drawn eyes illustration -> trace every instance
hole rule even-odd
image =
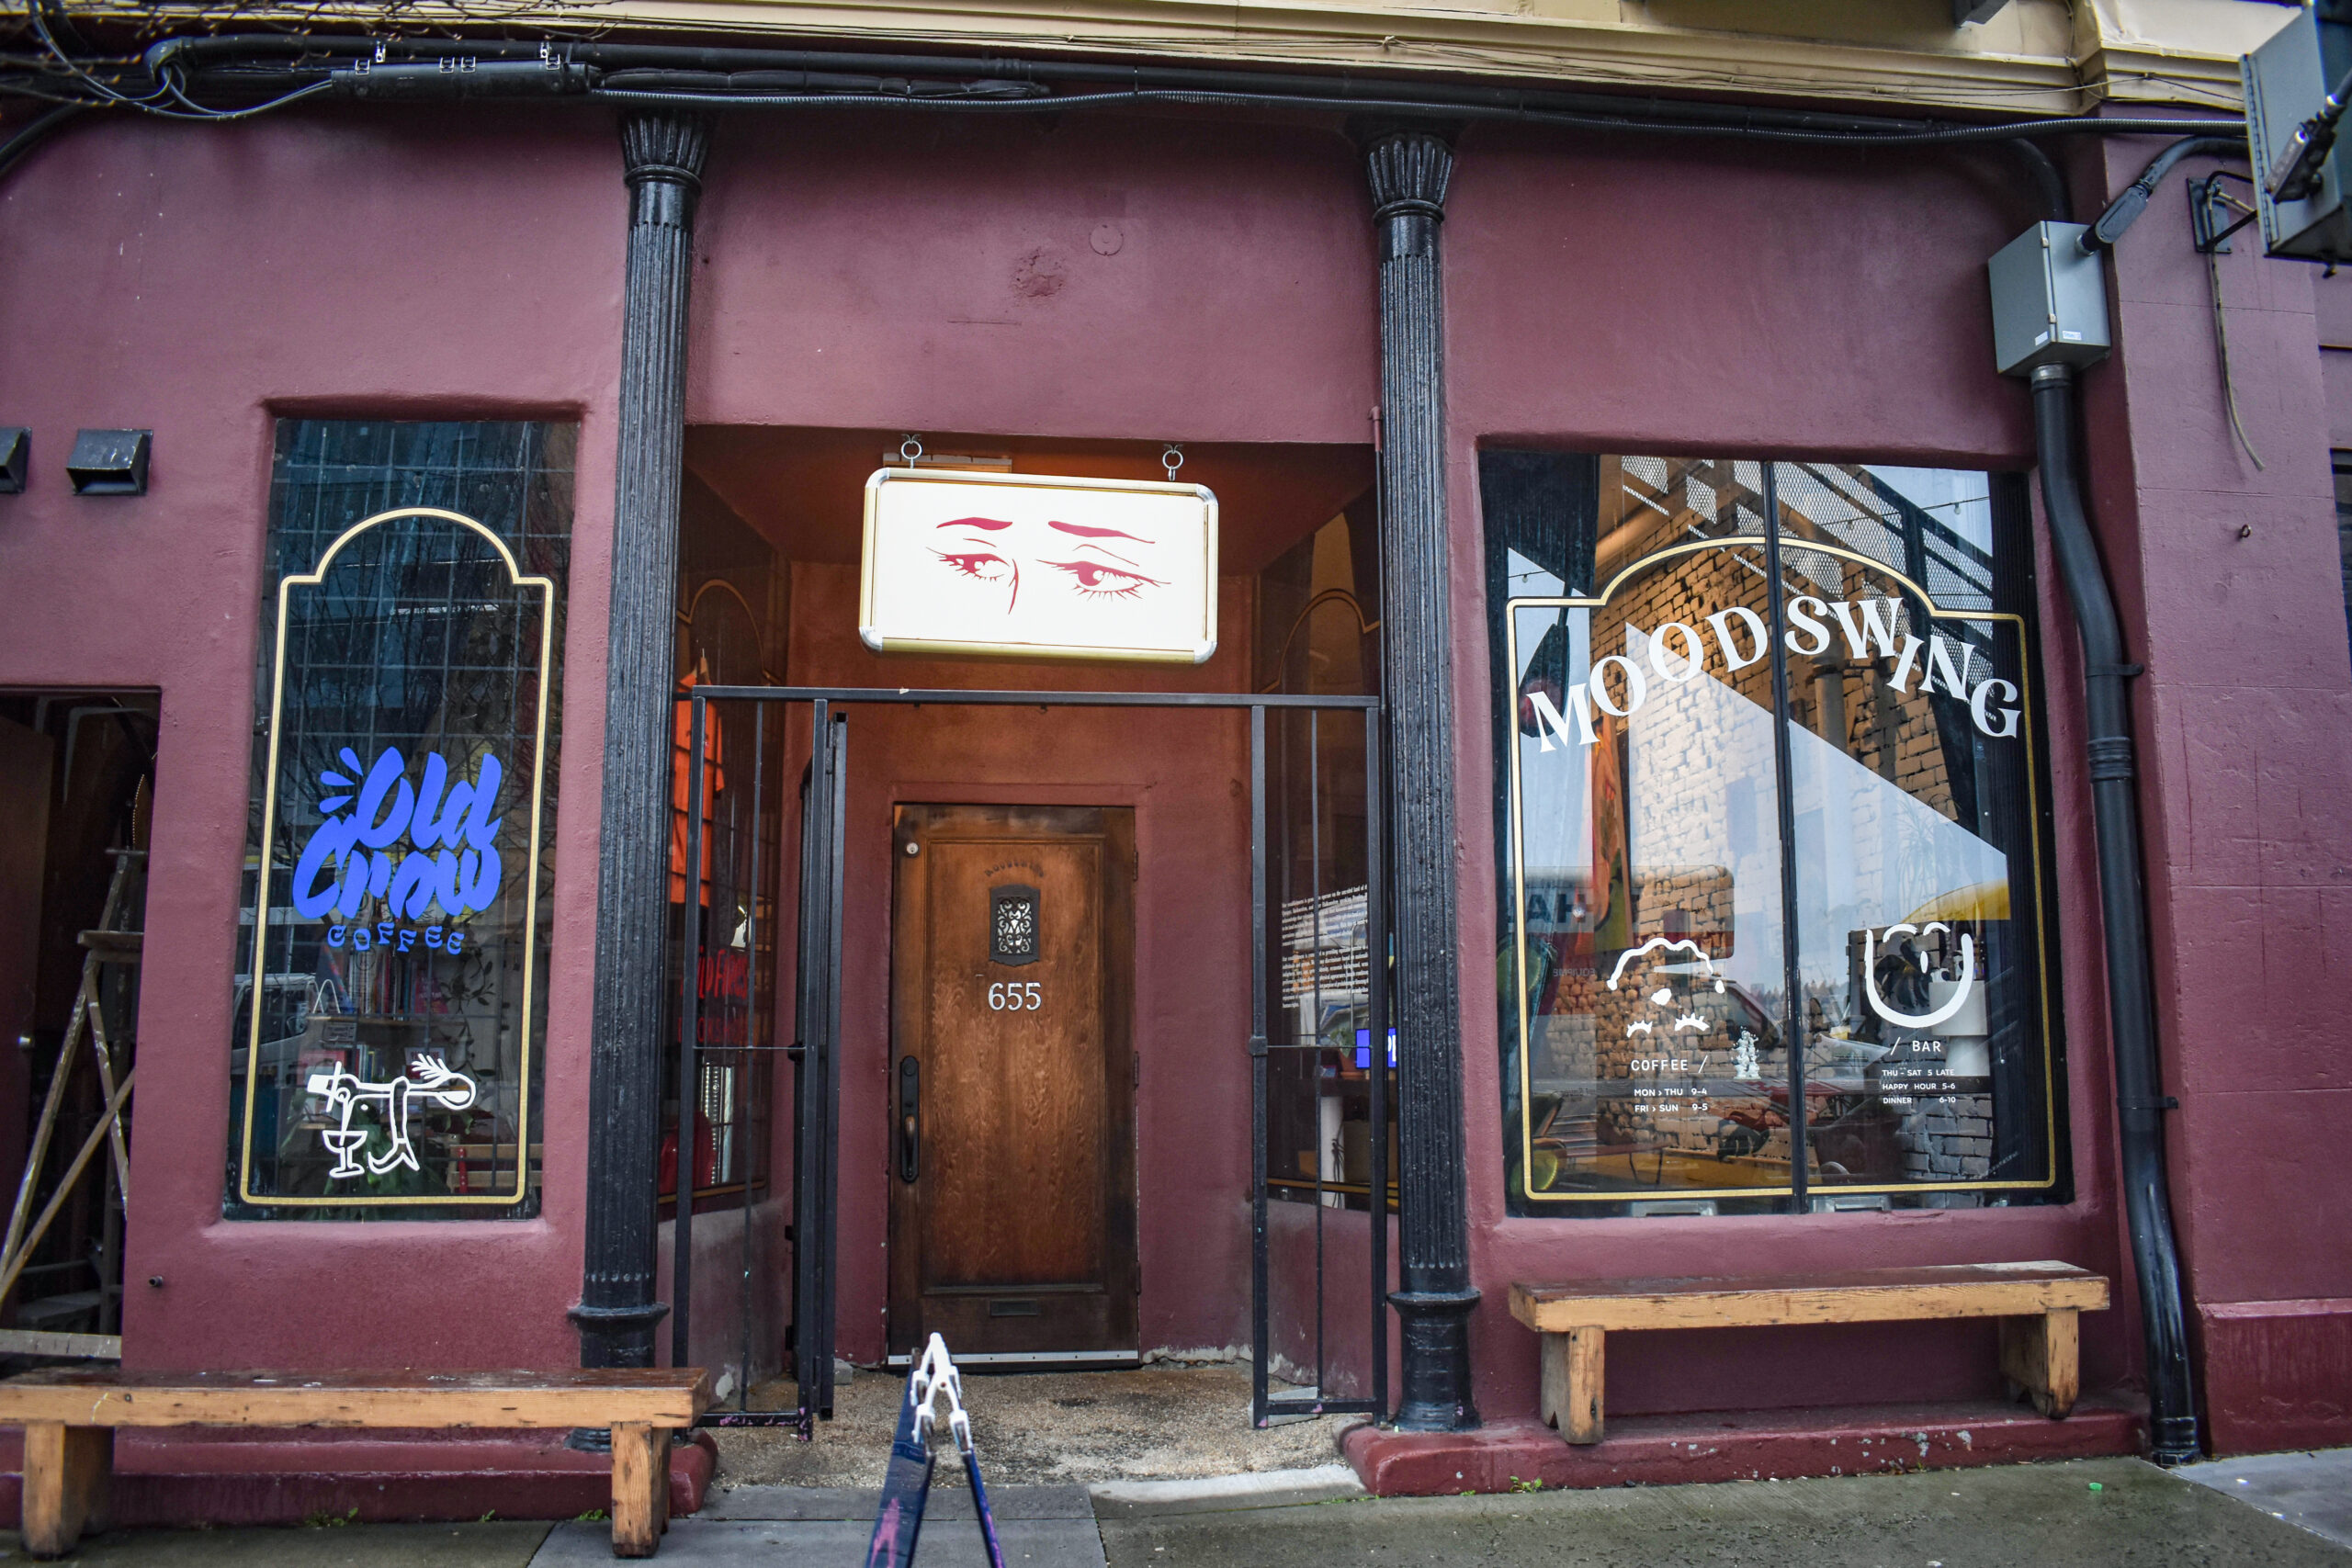
[[[1146,587],[1164,586],[1164,581],[1150,578],[1141,573],[1095,561],[1080,559],[1068,561],[1046,561],[1043,564],[1069,575],[1078,592],[1091,598],[1133,598]]]
[[[991,551],[980,550],[968,552],[933,551],[938,558],[960,574],[983,581],[1008,581],[1013,574],[1012,567],[1004,558]]]

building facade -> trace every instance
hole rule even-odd
[[[21,492],[0,495],[0,689],[28,832],[12,867],[24,1057],[0,1111],[20,1166],[63,1060],[62,1125],[99,1128],[107,1097],[71,1075],[85,928],[144,931],[135,989],[113,1006],[138,1071],[127,1160],[21,1257],[16,1322],[118,1336],[128,1368],[548,1368],[688,1356],[730,1388],[887,1361],[932,1327],[1012,1361],[1255,1353],[1263,1401],[1377,1404],[1407,1430],[1351,1450],[1385,1485],[1461,1484],[1826,1470],[1826,1433],[1935,1428],[1935,1461],[2080,1451],[2252,1452],[2352,1436],[2351,1193],[2322,1153],[2352,1093],[2332,1055],[2352,679],[2331,448],[2352,447],[2345,285],[2238,241],[2200,254],[2172,174],[2104,263],[2111,354],[2034,386],[1996,371],[1985,263],[2037,221],[2093,219],[2193,121],[2232,122],[2236,60],[2290,14],[2256,1],[2017,0],[1962,28],[1946,7],[1790,6],[1737,32],[1715,6],[1611,4],[1494,13],[1091,11],[1048,37],[988,11],[622,6],[430,18],[448,35],[267,41],[76,6],[52,51],[222,107],[312,96],[222,124],[94,109],[0,158],[0,422],[30,431]],[[1185,665],[875,651],[865,497],[888,473],[1119,480],[1214,492],[1214,652]],[[1848,1325],[1615,1337],[1610,1401],[1639,1450],[1574,1454],[1537,1426],[1537,1340],[1509,1315],[1512,1284],[2049,1259],[2105,1274],[2115,1303],[2083,1322],[2084,1407],[1961,1450],[2002,1391],[1989,1324]],[[1113,596],[1163,579],[1098,548],[1018,558],[988,529],[931,552],[970,584]],[[2087,637],[2051,464],[2074,465],[2123,646]],[[154,1474],[392,1463],[157,1439]],[[2031,118],[2151,123],[1968,141],[1921,129]],[[82,431],[151,433],[119,494]],[[1657,1452],[1704,1427],[1735,1458],[1672,1470]]]

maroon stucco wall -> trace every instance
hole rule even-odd
[[[0,640],[0,682],[162,689],[124,1312],[126,1359],[132,1367],[563,1365],[577,1357],[563,1309],[577,1297],[588,969],[599,774],[605,597],[624,201],[610,130],[597,114],[459,115],[441,112],[198,128],[119,118],[82,124],[55,139],[0,185],[0,311],[10,343],[0,361],[0,407],[35,430],[31,489],[0,502],[0,577],[14,585]],[[544,1217],[522,1224],[227,1224],[220,1220],[233,943],[248,795],[256,613],[274,411],[383,415],[537,414],[582,422],[569,642],[547,1071]],[[74,498],[62,469],[76,427],[151,426],[156,435],[150,494],[135,501]]]
[[[699,223],[689,422],[1012,433],[1135,440],[1364,442],[1376,388],[1376,325],[1367,314],[1372,265],[1352,152],[1335,134],[1195,118],[1070,115],[1051,121],[894,116],[729,118],[714,143]]]
[[[125,1330],[133,1366],[568,1365],[577,1351],[562,1310],[576,1297],[610,485],[625,193],[606,115],[429,111],[279,118],[232,130],[117,123],[69,131],[0,186],[0,313],[11,325],[0,406],[36,429],[33,492],[0,502],[0,562],[30,593],[0,632],[0,682],[162,686],[164,709],[129,1276],[167,1280],[131,1295]],[[546,1217],[529,1224],[228,1224],[220,1219],[232,959],[247,785],[254,642],[273,412],[416,417],[537,414],[582,419],[547,1089]],[[718,135],[702,208],[689,412],[694,421],[998,432],[1131,440],[1364,442],[1376,379],[1370,265],[1351,152],[1329,132],[1147,118],[1023,122],[731,118]],[[1137,908],[1147,1114],[1141,1127],[1147,1344],[1225,1347],[1246,1338],[1246,839],[1239,719],[1108,716],[1009,728],[938,718],[858,721],[861,839],[853,839],[852,1037],[879,1063],[888,952],[879,856],[890,798],[1096,801],[1136,805],[1148,895]],[[878,1356],[883,1152],[878,1083],[845,1080],[843,1350]],[[884,667],[854,645],[848,573],[805,570],[796,679],[1089,685],[1136,683],[1099,671]],[[80,424],[148,425],[157,432],[153,492],[139,502],[75,501],[61,466]],[[1229,583],[1219,660],[1167,685],[1245,687],[1249,599]]]
[[[2222,398],[2207,266],[2159,205],[2116,252],[2117,358],[2086,378],[2094,506],[2127,628],[2148,675],[2134,683],[2146,810],[2150,908],[2167,1089],[2183,1102],[2169,1122],[2174,1200],[2193,1299],[2211,1440],[2222,1452],[2352,1441],[2352,1251],[2344,1241],[2352,1173],[2335,1154],[2352,1107],[2340,1001],[2352,977],[2343,942],[2352,924],[2352,820],[2341,802],[2352,768],[2352,677],[2328,459],[2329,422],[2310,266],[2264,259],[2250,230],[2220,264],[2233,374],[2246,435],[2264,468],[2235,444]],[[2155,143],[2137,141],[2105,149],[2109,189],[2134,177]]]
[[[125,1336],[132,1365],[565,1365],[573,1356],[591,916],[624,195],[606,116],[432,109],[192,128],[108,121],[73,129],[0,185],[0,418],[36,428],[33,491],[0,501],[0,572],[19,588],[0,634],[0,682],[161,687],[164,699]],[[231,987],[270,421],[274,410],[380,415],[543,414],[582,421],[548,1067],[546,1217],[530,1224],[227,1224],[219,1219]],[[2087,375],[2094,505],[2146,679],[2140,683],[2150,856],[2182,1225],[2222,1446],[2343,1430],[2352,1263],[2327,1228],[2352,1180],[2323,1157],[2352,1100],[2332,1038],[2351,828],[2335,804],[2352,717],[2307,274],[2241,251],[2225,267],[2242,400],[2267,472],[2240,459],[2222,422],[2199,265],[2159,211],[2120,253],[2117,359]],[[699,236],[688,413],[695,422],[994,432],[1128,440],[1362,442],[1376,382],[1370,222],[1353,153],[1330,132],[1201,119],[1071,116],[1048,123],[878,117],[729,118],[713,152]],[[2022,468],[2031,458],[2023,391],[1991,373],[1982,262],[2031,217],[1992,154],[1800,154],[1477,130],[1467,136],[1446,227],[1464,976],[1490,975],[1496,931],[1476,447],[1488,439],[1626,450],[1778,453]],[[1039,744],[967,716],[857,719],[849,1024],[870,1065],[883,1027],[882,829],[890,799],[1062,799],[1136,805],[1147,884],[1163,865],[1169,902],[1139,905],[1147,1344],[1224,1344],[1239,1337],[1243,1115],[1182,1063],[1239,1035],[1223,953],[1241,954],[1236,744],[1097,716]],[[2045,562],[2043,583],[2076,1201],[2058,1208],[1736,1220],[1559,1221],[1504,1217],[1495,1007],[1473,983],[1464,1014],[1480,1396],[1491,1415],[1532,1410],[1535,1347],[1502,1309],[1511,1280],[1931,1260],[2062,1257],[2114,1276],[2120,1308],[2086,1325],[2089,1382],[2127,1379],[2139,1355],[2123,1260],[2071,631]],[[1633,1338],[1611,1349],[1611,1403],[1624,1412],[1989,1392],[1990,1331],[1969,1326]],[[850,1075],[844,1109],[843,1348],[879,1350],[880,1079]],[[908,682],[849,645],[845,571],[802,573],[792,678]],[[62,457],[79,424],[153,426],[154,490],[138,502],[72,499]],[[2108,153],[2110,189],[2148,149]],[[1241,684],[1227,662],[1184,680]],[[942,681],[1032,677],[933,668]]]
[[[2024,390],[1993,372],[1984,261],[2032,219],[1996,155],[1794,154],[1689,142],[1635,144],[1476,130],[1464,141],[1444,226],[1460,828],[1464,1029],[1475,1282],[1485,1294],[1472,1330],[1484,1415],[1532,1416],[1536,1399],[1536,1341],[1506,1311],[1512,1281],[2056,1258],[2120,1276],[2120,1219],[2108,1164],[2104,1043],[2096,1008],[2096,897],[2081,793],[2066,762],[2080,737],[2059,637],[2048,670],[2057,790],[2058,907],[2069,965],[2065,1014],[2077,1200],[2070,1206],[1724,1219],[1572,1220],[1505,1216],[1497,1003],[1488,985],[1498,947],[1487,663],[1476,452],[1482,442],[1665,454],[1810,454],[1849,459],[2017,469],[2030,466],[2032,438]],[[1857,1326],[1611,1337],[1609,1402],[1620,1413],[1893,1401],[1993,1393],[1999,1384],[1989,1324]],[[2112,1311],[2085,1324],[2086,1376],[2093,1387],[2123,1377],[2136,1352],[2125,1314]],[[2056,633],[2063,613],[2044,563],[2044,628]]]

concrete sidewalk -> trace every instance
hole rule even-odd
[[[1007,1486],[999,1511],[1008,1568],[1305,1568],[1330,1564],[1458,1564],[1469,1568],[2352,1568],[2352,1546],[2316,1532],[2346,1523],[2331,1503],[2352,1491],[2352,1450],[2206,1466],[2191,1479],[2129,1459],[1847,1478],[1446,1498],[1373,1499],[1349,1495],[1302,1504],[1299,1482],[1261,1495],[1200,1488],[1159,1497],[1141,1489]],[[97,1568],[565,1568],[613,1562],[601,1522],[560,1524],[380,1525],[206,1531],[123,1531],[86,1542],[78,1559]],[[745,1488],[707,1516],[676,1521],[656,1562],[754,1568],[853,1568],[863,1560],[871,1495],[844,1489]],[[953,1568],[981,1560],[966,1495],[936,1492],[917,1564]]]
[[[1396,1499],[1164,1518],[1104,1519],[1102,1528],[1109,1568],[1196,1564],[1277,1568],[1319,1564],[1446,1564],[1470,1568],[2139,1568],[2192,1563],[2203,1568],[2352,1568],[2352,1551],[2134,1459],[1909,1474],[1475,1497]]]

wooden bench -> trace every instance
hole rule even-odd
[[[24,1427],[22,1532],[27,1551],[38,1559],[71,1552],[83,1532],[107,1527],[115,1427],[184,1427],[385,1428],[610,1428],[612,1438],[612,1537],[616,1557],[651,1556],[667,1524],[671,1430],[690,1427],[711,1402],[711,1381],[700,1368],[449,1374],[246,1372],[147,1374],[80,1368],[39,1370],[0,1382],[0,1424]]]
[[[1999,1318],[2001,1368],[2011,1385],[2030,1393],[2042,1415],[2064,1419],[2079,1393],[2078,1312],[2104,1310],[2109,1296],[2103,1276],[2057,1262],[1942,1266],[1748,1277],[1651,1279],[1560,1286],[1513,1284],[1510,1300],[1513,1316],[1542,1335],[1542,1414],[1571,1444],[1594,1444],[1603,1438],[1604,1340],[1610,1331],[1983,1317]]]

